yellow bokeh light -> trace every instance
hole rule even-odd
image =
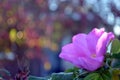
[[[16,38],[16,32],[17,34],[16,29],[11,29],[9,35],[11,42],[15,42]]]

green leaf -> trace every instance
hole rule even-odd
[[[111,80],[112,76],[111,78],[111,72],[110,74],[109,70],[106,70],[101,73],[100,74],[102,79],[105,80]]]
[[[74,72],[79,70],[79,68],[75,67],[74,68],[68,69],[64,72],[68,72],[66,73],[70,72]]]
[[[68,73],[69,72],[74,72],[74,69],[72,67],[71,69],[68,69],[64,72]]]
[[[91,73],[85,77],[84,80],[102,80],[102,77],[101,79],[99,73]]]
[[[116,54],[112,54],[111,57],[112,58],[120,59],[120,53]]]
[[[119,53],[120,51],[120,41],[117,39],[116,39],[112,42],[111,51],[114,55],[114,53]]]
[[[111,80],[112,79],[111,74],[109,70],[110,69],[104,70],[102,69],[96,72],[91,73],[84,78],[84,80]]]

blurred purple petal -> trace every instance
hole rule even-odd
[[[96,46],[97,42],[100,37],[104,32],[104,29],[99,29],[95,28],[88,34],[87,39],[86,37],[88,47],[91,52],[94,53],[96,52]]]
[[[114,34],[110,32],[111,33],[108,33],[104,32],[99,39],[97,44],[96,47],[96,53],[99,55],[104,55],[106,52],[107,47],[111,40],[114,39]]]
[[[88,57],[86,58],[87,57],[81,58],[79,58],[79,61],[83,61],[84,65],[83,64],[84,69],[88,70],[89,71],[93,71],[97,69],[102,66],[104,58],[103,56],[99,57],[95,58],[97,59],[92,59]]]
[[[87,35],[85,34],[78,34],[74,36],[73,39],[73,44],[74,44],[76,49],[78,52],[83,54],[84,53],[86,55],[90,55],[90,53],[88,49],[87,40],[86,42]]]

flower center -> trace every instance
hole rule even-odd
[[[96,54],[91,54],[91,57],[94,58],[96,57]]]

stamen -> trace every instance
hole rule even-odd
[[[91,57],[95,58],[96,56],[96,54],[91,54]]]

